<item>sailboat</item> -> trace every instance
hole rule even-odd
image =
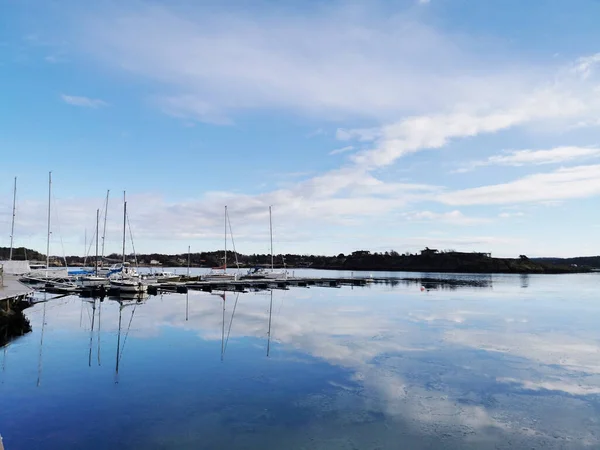
[[[47,235],[46,261],[45,264],[38,265],[35,269],[31,266],[32,270],[22,278],[20,281],[28,283],[44,283],[48,282],[64,284],[63,285],[75,286],[70,281],[68,270],[67,268],[55,268],[51,269],[49,260],[50,256],[51,216],[52,178],[52,172],[49,172],[48,195]]]
[[[13,260],[14,235],[14,231],[16,212],[17,176],[14,180],[13,201],[11,229],[9,259],[7,260],[0,260],[0,266],[2,266],[3,272],[5,274],[20,276],[25,275],[32,271],[28,260],[23,260],[17,261]]]
[[[261,267],[257,267],[250,269],[244,278],[249,279],[262,279],[285,280],[287,279],[288,272],[284,269],[275,270],[274,267],[273,241],[272,220],[272,208],[270,205],[269,208],[270,239],[271,261],[271,265],[270,269],[265,268]]]
[[[98,243],[99,235],[98,237],[99,227],[99,210],[97,210],[96,231],[96,249],[95,266],[95,270],[93,275],[85,275],[79,278],[80,284],[84,287],[91,287],[104,285],[108,283],[108,278],[101,276],[99,276],[98,269]]]
[[[225,210],[224,219],[225,223],[224,248],[224,262],[222,266],[213,268],[211,270],[208,274],[204,276],[204,281],[235,281],[237,278],[237,274],[227,273],[227,225],[228,223],[227,206],[225,206]]]
[[[147,291],[148,286],[142,282],[141,278],[134,269],[130,267],[126,260],[126,238],[127,216],[127,203],[125,200],[125,192],[124,194],[124,207],[123,230],[123,256],[122,267],[120,273],[112,275],[110,279],[110,287],[120,293],[133,294],[143,293]]]

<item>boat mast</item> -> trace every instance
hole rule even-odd
[[[126,260],[126,254],[125,256],[126,247],[126,218],[127,204],[125,194],[126,196],[125,190],[123,194],[124,204],[124,209],[123,230],[123,260],[121,273],[121,277],[123,280],[124,276],[124,272]]]
[[[98,237],[99,231],[99,209],[97,209],[96,233],[96,246],[95,267],[95,275],[97,278],[98,274],[98,259],[99,239],[99,235]]]
[[[272,223],[272,208],[273,207],[269,206],[269,212],[270,232],[270,237],[271,257],[271,270],[273,273],[274,267],[273,246],[273,242]]]
[[[15,177],[14,180],[13,201],[12,218],[10,244],[9,260],[12,260],[13,249],[14,235],[14,230],[16,211],[16,201],[17,181],[17,177]]]
[[[224,231],[225,231],[224,236],[224,273],[226,272],[227,266],[227,207],[225,204]]]
[[[47,243],[46,266],[46,278],[48,277],[49,261],[50,236],[51,232],[51,193],[52,179],[51,175],[52,173],[50,170],[49,174],[49,178],[48,201],[48,206],[47,229]]]
[[[103,227],[102,246],[102,252],[101,257],[102,255],[102,260],[104,259],[105,249],[105,238],[106,230],[107,216],[108,208],[109,194],[110,190],[107,190],[105,205],[104,223]]]

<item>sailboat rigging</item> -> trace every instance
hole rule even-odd
[[[244,278],[253,279],[263,279],[286,280],[288,275],[287,270],[275,270],[274,265],[273,237],[272,214],[272,208],[273,207],[269,206],[269,219],[270,241],[270,271],[263,267],[257,267],[250,269]]]
[[[97,208],[96,220],[95,243],[96,252],[95,257],[95,262],[94,275],[88,275],[80,277],[80,282],[82,286],[87,287],[99,286],[107,284],[108,281],[106,277],[102,276],[99,276],[98,258],[99,244],[99,214],[100,210]]]
[[[141,278],[134,268],[132,268],[126,260],[126,242],[127,220],[127,206],[126,195],[124,191],[123,196],[123,236],[122,259],[122,264],[120,274],[113,274],[110,280],[111,288],[125,294],[138,293],[143,293],[147,291],[148,286],[142,282]]]
[[[204,278],[207,281],[233,281],[237,279],[237,274],[231,273],[227,273],[227,228],[229,223],[230,232],[231,230],[231,226],[228,215],[227,206],[225,206],[224,221],[224,261],[222,266],[213,268],[211,270]],[[235,245],[234,247],[234,251],[237,261],[237,254],[235,251]],[[232,244],[233,242],[233,234],[231,233],[232,237]]]
[[[14,180],[13,201],[12,216],[11,228],[10,243],[9,261],[12,261],[14,241],[14,229],[16,213],[16,204],[17,182],[17,177],[15,177]]]

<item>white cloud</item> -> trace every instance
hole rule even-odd
[[[520,385],[523,389],[537,391],[543,390],[552,391],[559,391],[574,395],[589,395],[600,394],[600,387],[598,386],[587,385],[579,383],[570,383],[562,380],[548,381],[540,381],[520,380],[508,377],[496,378],[500,383],[515,384]]]
[[[219,121],[233,113],[265,108],[298,112],[315,117],[337,120],[349,117],[366,117],[381,120],[393,120],[409,111],[424,112],[466,102],[505,104],[510,93],[527,93],[540,71],[538,67],[514,68],[500,62],[495,67],[492,61],[481,62],[468,51],[471,41],[455,36],[449,37],[403,13],[384,15],[371,8],[356,6],[322,6],[312,13],[287,15],[283,12],[247,15],[242,12],[219,14],[196,5],[195,10],[146,6],[133,11],[125,7],[89,14],[80,21],[82,28],[78,30],[80,51],[93,55],[114,67],[157,82],[160,102],[169,112],[202,120]]]
[[[469,137],[497,132],[538,120],[576,117],[588,111],[593,105],[586,105],[583,99],[552,89],[541,89],[511,108],[485,112],[461,112],[411,117],[377,129],[365,130],[343,130],[342,136],[348,138],[358,137],[364,140],[374,139],[374,146],[353,156],[354,162],[358,165],[374,168],[388,166],[394,163],[397,159],[410,153],[426,149],[438,149],[443,147],[453,139]]]
[[[471,217],[465,216],[459,209],[444,213],[437,213],[429,211],[408,212],[404,214],[408,220],[417,221],[432,221],[440,223],[445,223],[455,225],[476,225],[490,223],[492,219],[479,217]]]
[[[322,128],[317,128],[306,135],[307,138],[311,138],[319,136],[327,135],[327,131]]]
[[[507,218],[518,217],[522,217],[526,215],[522,212],[503,212],[498,215],[498,217],[506,219]]]
[[[476,205],[509,204],[562,200],[578,198],[584,198],[600,194],[600,165],[586,165],[567,168],[562,168],[552,172],[530,175],[507,183],[460,190],[441,194],[437,197],[440,202],[451,205]]]
[[[345,153],[354,150],[355,147],[353,146],[346,146],[341,148],[333,150],[334,151],[329,152],[329,155],[335,155]]]
[[[456,171],[463,173],[474,169],[478,167],[496,165],[513,166],[534,165],[555,164],[580,159],[600,157],[600,148],[568,146],[563,146],[545,150],[525,150],[507,151],[502,154],[492,156],[484,160],[470,162]]]
[[[49,63],[54,64],[59,63],[64,61],[64,58],[58,55],[51,54],[44,57],[44,60]]]
[[[96,108],[103,107],[109,105],[105,101],[98,99],[94,99],[82,96],[74,96],[62,94],[61,99],[66,103],[75,106],[85,107],[92,108]]]
[[[594,67],[600,63],[600,52],[595,54],[579,58],[574,65],[573,70],[584,78],[588,78],[591,74]]]
[[[225,124],[250,111],[282,112],[335,122],[339,140],[366,142],[347,164],[291,186],[255,195],[242,195],[232,192],[212,192],[192,201],[156,201],[158,210],[141,217],[153,219],[138,225],[144,236],[156,236],[167,230],[172,237],[186,239],[204,234],[199,230],[216,222],[225,201],[244,215],[249,229],[265,217],[266,206],[274,204],[292,229],[306,223],[314,230],[314,223],[346,224],[371,218],[380,218],[423,200],[436,201],[451,205],[517,203],[528,201],[553,201],[598,194],[596,179],[583,168],[562,169],[553,173],[533,175],[508,183],[449,192],[421,181],[383,182],[374,171],[393,165],[402,156],[427,149],[441,149],[453,140],[491,134],[526,125],[579,123],[596,116],[600,108],[599,93],[594,84],[595,56],[583,58],[565,68],[557,68],[554,60],[546,67],[514,59],[510,65],[503,58],[481,61],[472,36],[446,35],[402,13],[384,16],[360,7],[330,6],[303,14],[274,13],[249,15],[239,12],[220,14],[195,5],[195,12],[177,4],[167,8],[145,4],[112,7],[84,13],[70,28],[78,33],[70,56],[79,54],[142,80],[151,87],[154,104],[175,117]],[[458,210],[438,216],[429,213],[429,221],[466,222],[480,219],[464,217]],[[85,97],[63,96],[64,101],[78,106],[99,107],[107,103]],[[506,157],[522,158],[533,155],[515,154]],[[541,164],[538,154],[530,164]],[[345,148],[358,146],[352,141]]]
[[[402,207],[413,199],[439,191],[433,186],[405,183],[385,183],[363,173],[341,170],[335,173],[295,183],[292,187],[254,195],[231,192],[208,192],[194,199],[170,201],[158,194],[128,194],[128,209],[138,251],[153,251],[159,240],[176,252],[181,242],[202,241],[211,248],[214,242],[221,243],[223,205],[228,205],[238,250],[246,254],[268,242],[268,206],[273,206],[276,243],[285,243],[284,251],[297,242],[304,253],[308,242],[313,246],[323,233],[330,233],[329,240],[338,233],[340,225],[355,225],[374,217],[379,217]],[[103,198],[87,198],[63,197],[53,201],[53,254],[61,254],[59,238],[64,241],[69,253],[81,254],[80,240],[83,227],[93,228],[94,208],[103,206]],[[17,245],[26,245],[42,249],[43,228],[39,224],[45,222],[46,206],[43,200],[24,200],[19,201],[17,219]],[[117,251],[121,234],[122,200],[113,199],[110,203],[108,219],[109,252]],[[0,223],[3,215],[9,224],[10,200],[8,194],[0,198]],[[314,230],[315,221],[319,224],[319,230]],[[338,227],[332,232],[328,227]],[[313,247],[312,251],[324,252]],[[147,244],[140,247],[140,241]]]

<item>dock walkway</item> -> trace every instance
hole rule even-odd
[[[4,274],[3,276],[0,276],[0,302],[18,301],[27,298],[34,291],[25,285],[18,281],[17,277],[12,275],[8,275]]]

